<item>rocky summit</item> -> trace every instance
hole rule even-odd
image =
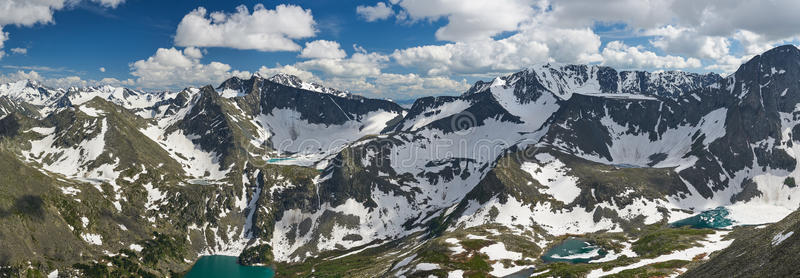
[[[727,77],[711,73],[621,71],[605,66],[544,64],[475,84],[461,95],[419,98],[408,110],[389,100],[371,99],[281,74],[269,77],[232,78],[219,85],[156,93],[116,87],[51,88],[25,80],[0,86],[0,276],[183,276],[201,255],[237,255],[239,264],[270,266],[278,277],[630,277],[762,277],[799,275],[796,265],[800,171],[797,166],[800,144],[800,98],[800,49],[782,45],[750,59]]]

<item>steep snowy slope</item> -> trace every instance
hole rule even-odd
[[[348,94],[344,95],[331,93],[331,89],[326,89],[321,92],[311,91],[304,87],[304,83],[296,77],[287,75],[277,75],[269,79],[264,79],[257,75],[248,80],[233,78],[225,82],[219,87],[218,91],[238,90],[240,96],[229,99],[238,107],[258,126],[259,132],[251,134],[254,147],[268,148],[276,153],[268,154],[264,158],[290,156],[293,158],[281,162],[305,165],[310,165],[329,155],[333,154],[346,145],[364,136],[377,134],[389,125],[403,116],[404,110],[398,105],[389,101],[363,98]]]

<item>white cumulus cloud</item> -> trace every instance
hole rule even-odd
[[[643,69],[658,68],[669,69],[692,68],[698,68],[702,66],[700,60],[693,58],[686,59],[682,57],[669,55],[665,56],[658,56],[655,52],[644,50],[639,47],[628,46],[619,41],[613,41],[608,43],[602,52],[603,60],[603,64],[614,67],[630,69]]]
[[[232,76],[249,77],[251,73],[244,71],[232,71],[230,65],[214,61],[207,64],[201,63],[202,53],[198,48],[190,47],[182,51],[174,48],[159,48],[154,55],[144,60],[140,60],[135,62],[130,65],[132,75],[137,77],[136,84],[141,87],[148,88],[177,88],[191,86],[202,86],[210,84],[217,84]]]
[[[412,73],[405,74],[383,73],[375,79],[376,88],[374,89],[375,93],[384,95],[392,93],[406,96],[407,97],[416,97],[430,95],[435,95],[445,93],[459,93],[467,90],[470,86],[465,80],[457,81],[444,76],[425,77]]]
[[[449,41],[466,41],[484,39],[505,32],[518,30],[521,24],[531,19],[534,14],[533,0],[496,0],[492,1],[476,0],[402,0],[398,4],[411,20],[427,20],[434,21],[445,17],[449,23],[437,30],[435,34],[437,39]]]
[[[183,17],[178,26],[175,37],[176,46],[215,47],[226,47],[240,49],[249,49],[263,51],[297,51],[301,47],[293,40],[311,37],[316,34],[315,22],[310,10],[293,5],[279,5],[273,10],[267,9],[261,4],[256,4],[251,14],[246,6],[242,5],[237,7],[235,13],[215,12],[208,13],[204,7],[199,7]]]
[[[299,56],[303,58],[320,58],[339,59],[343,58],[347,56],[344,50],[342,50],[339,43],[334,41],[322,40],[315,40],[317,41],[307,42],[305,45]]]
[[[590,63],[602,60],[598,49],[601,43],[599,36],[589,29],[575,29],[542,28],[528,30],[500,40],[487,39],[465,42],[459,42],[440,45],[429,45],[397,50],[391,55],[395,62],[403,66],[416,68],[428,75],[463,74],[481,74],[514,71],[535,64],[554,61],[568,63]]]
[[[698,34],[696,30],[692,28],[680,28],[672,25],[668,25],[663,27],[646,31],[644,35],[657,36],[651,41],[652,45],[669,53],[701,58],[716,59],[720,58],[726,55],[730,52],[730,42],[728,38],[716,36],[706,36]]]
[[[4,0],[0,5],[0,26],[8,25],[31,26],[38,23],[53,23],[53,12],[64,8],[68,3],[74,3],[64,0]]]
[[[2,26],[0,26],[0,60],[5,54],[4,50],[3,52],[2,50],[4,46],[5,41],[8,40],[8,33],[3,31]]]
[[[372,52],[368,52],[360,48],[356,47],[358,51],[347,58],[325,58],[315,59],[299,62],[295,65],[299,68],[306,70],[318,70],[330,76],[345,77],[354,77],[375,76],[381,73],[381,69],[385,67],[385,63],[389,61],[389,57],[382,54]]]
[[[360,5],[356,7],[356,10],[359,15],[363,17],[366,21],[370,22],[387,19],[395,14],[391,6],[383,2],[379,2],[374,6],[364,6]]]

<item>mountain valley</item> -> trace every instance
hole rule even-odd
[[[183,276],[199,257],[209,255],[237,256],[240,264],[272,267],[278,277],[687,277],[732,277],[734,267],[751,276],[798,276],[792,265],[798,244],[800,193],[797,162],[800,152],[800,100],[800,49],[786,44],[754,57],[726,77],[711,73],[623,71],[596,65],[543,64],[475,84],[461,95],[422,97],[407,109],[390,100],[368,98],[283,74],[229,79],[218,85],[155,93],[111,86],[59,89],[26,80],[0,85],[0,267],[1,276],[137,276],[146,277]],[[544,254],[570,239],[585,246],[548,256],[559,260],[545,261]],[[692,217],[709,225],[682,226],[675,223]],[[718,209],[725,219],[710,219],[703,213]]]

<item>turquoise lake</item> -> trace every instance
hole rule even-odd
[[[730,226],[734,223],[728,218],[729,212],[725,207],[720,207],[702,212],[697,215],[671,223],[671,226],[676,227],[682,227],[687,226],[700,229],[705,228],[719,229]]]
[[[200,258],[186,275],[185,278],[208,278],[217,277],[234,278],[238,277],[257,278],[271,278],[275,276],[274,272],[271,268],[265,267],[243,266],[237,263],[237,257],[229,256],[204,256]]]
[[[604,257],[608,252],[600,247],[580,239],[574,238],[570,238],[546,251],[542,257],[544,262],[559,262],[584,263]]]
[[[288,158],[272,158],[267,161],[269,163],[275,163],[283,161],[293,160],[295,158],[291,158],[287,157]]]

